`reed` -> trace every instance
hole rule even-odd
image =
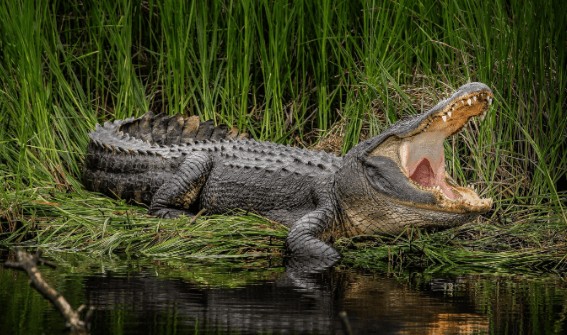
[[[278,254],[281,240],[272,248],[266,240],[286,235],[280,227],[260,233],[267,221],[249,216],[198,219],[194,229],[206,225],[220,235],[216,240],[187,229],[183,220],[166,221],[145,217],[144,211],[83,191],[80,181],[81,165],[89,132],[98,121],[141,115],[149,110],[171,114],[188,113],[239,127],[258,139],[311,147],[330,138],[341,144],[335,149],[343,153],[364,138],[378,133],[394,122],[428,107],[466,81],[483,81],[493,88],[497,101],[485,122],[477,122],[447,143],[448,170],[461,182],[471,180],[483,195],[495,198],[494,210],[475,224],[442,233],[393,239],[379,237],[359,248],[360,241],[343,241],[348,259],[390,260],[391,249],[413,255],[415,244],[430,245],[421,255],[431,264],[487,264],[471,254],[497,262],[502,267],[516,267],[520,261],[528,268],[542,259],[550,260],[544,269],[563,268],[566,260],[557,254],[565,250],[567,158],[566,150],[567,64],[567,24],[562,1],[483,2],[479,1],[299,1],[292,3],[281,1],[152,1],[106,0],[94,2],[17,0],[0,3],[0,202],[1,244],[9,247],[23,242],[44,247],[110,253],[129,253],[154,257],[227,254]],[[228,242],[218,229],[224,222],[250,224]],[[369,267],[374,261],[345,262]]]

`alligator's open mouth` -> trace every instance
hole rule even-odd
[[[492,102],[493,94],[488,88],[465,92],[461,94],[455,94],[452,98],[441,103],[432,110],[409,132],[397,135],[390,141],[386,141],[373,153],[387,156],[397,161],[403,172],[412,184],[419,190],[429,192],[434,195],[437,201],[433,206],[425,204],[421,207],[433,207],[433,209],[462,213],[469,212],[486,212],[492,207],[492,199],[480,197],[473,187],[459,186],[448,174],[445,170],[444,139],[458,132],[468,123],[470,119],[477,116],[483,118]]]
[[[459,186],[445,171],[445,159],[443,142],[448,137],[460,131],[469,121],[472,117],[479,116],[483,119],[492,101],[492,93],[488,91],[478,91],[462,95],[450,101],[441,109],[429,115],[411,135],[402,139],[399,149],[400,164],[404,172],[414,185],[421,189],[434,193],[438,201],[437,205],[448,210],[481,211],[488,211],[492,204],[492,200],[488,198],[481,198],[472,187]]]

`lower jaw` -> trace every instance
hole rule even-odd
[[[474,203],[461,197],[454,200],[440,199],[434,204],[423,204],[419,203],[403,204],[409,207],[418,208],[422,210],[445,213],[451,215],[479,215],[488,212],[492,205],[492,199],[483,199],[475,200]]]
[[[413,227],[423,229],[441,230],[450,228],[461,225],[474,220],[486,210],[474,211],[466,210],[456,211],[447,209],[433,205],[429,205],[401,202],[385,196],[380,196],[373,202],[381,206],[367,207],[368,204],[356,203],[340,203],[343,208],[343,216],[342,235],[349,237],[378,234],[395,235],[402,233],[408,229]]]

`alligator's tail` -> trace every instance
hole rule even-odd
[[[237,129],[224,126],[215,127],[212,121],[200,122],[197,116],[186,117],[182,116],[157,116],[150,112],[139,118],[132,118],[110,122],[97,126],[95,130],[89,134],[90,139],[84,164],[83,175],[83,181],[86,188],[120,198],[149,204],[152,195],[168,176],[169,172],[174,171],[184,158],[182,154],[187,146],[196,145],[204,141],[226,139],[241,139],[248,136],[244,133],[239,133]]]

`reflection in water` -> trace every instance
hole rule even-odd
[[[393,334],[459,334],[488,333],[488,317],[476,312],[474,305],[466,296],[452,297],[432,294],[428,292],[418,291],[393,279],[385,278],[373,278],[365,276],[357,276],[351,287],[345,290],[344,307],[353,317],[353,322],[360,330],[359,334],[364,333],[363,329],[373,329],[377,331]],[[378,323],[378,328],[372,328]]]
[[[314,333],[341,333],[341,324],[337,314],[344,309],[348,314],[354,333],[425,334],[468,333],[472,330],[483,333],[488,332],[488,319],[475,311],[474,306],[464,298],[457,302],[414,290],[393,279],[360,275],[354,273],[334,271],[302,278],[298,283],[297,275],[292,278],[287,274],[282,274],[277,280],[257,282],[243,287],[233,288],[202,287],[182,280],[160,279],[153,277],[88,277],[85,283],[88,303],[97,307],[97,317],[110,317],[117,308],[126,311],[129,317],[127,333],[138,333],[147,327],[148,317],[166,318],[175,315],[177,326],[183,329],[192,329],[198,324],[201,332],[224,332],[235,331],[248,333],[267,332]]]
[[[411,334],[532,333],[561,334],[566,325],[567,290],[560,281],[527,280],[516,277],[491,277],[471,276],[452,278],[433,278],[418,274],[403,279],[338,270],[315,274],[282,273],[281,269],[260,271],[256,270],[233,272],[229,269],[219,274],[219,270],[194,266],[163,277],[159,267],[133,271],[104,271],[98,274],[67,275],[47,270],[46,276],[76,305],[85,302],[96,308],[93,324],[92,334],[167,334],[279,333],[343,334],[342,325],[338,316],[340,311],[346,311],[354,334]],[[30,334],[53,333],[64,333],[61,320],[49,305],[28,288],[26,278],[0,268],[0,305],[5,306],[0,317],[0,333]]]

